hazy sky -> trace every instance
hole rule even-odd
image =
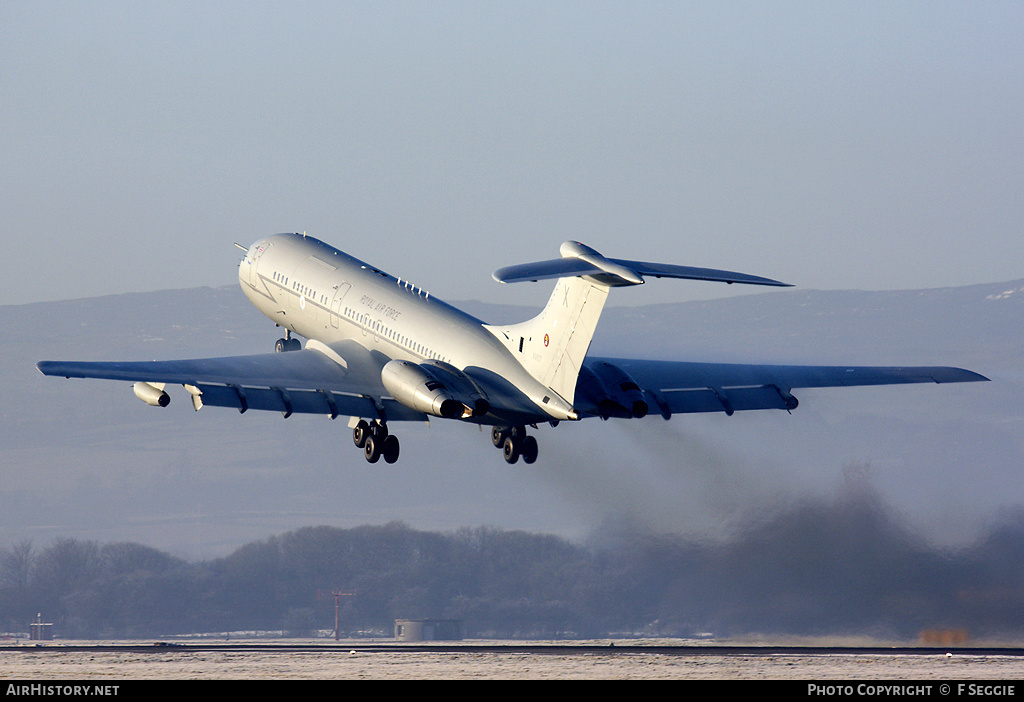
[[[235,282],[239,244],[279,231],[305,231],[448,299],[533,300],[536,286],[500,286],[489,277],[496,267],[554,256],[563,239],[581,239],[608,255],[732,269],[781,279],[804,288],[914,289],[1024,278],[1024,3],[1000,2],[470,2],[60,2],[5,0],[0,6],[0,204],[4,238],[0,305]],[[701,296],[707,283],[658,282],[617,296],[622,303]]]

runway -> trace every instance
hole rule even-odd
[[[944,681],[967,680],[1011,681],[1024,679],[1024,647],[967,647],[955,648],[872,646],[732,645],[619,641],[603,642],[468,642],[409,644],[380,641],[277,641],[200,642],[22,642],[0,646],[0,677],[7,681],[112,680],[372,680],[460,679],[529,680],[549,679],[656,680],[925,680]]]

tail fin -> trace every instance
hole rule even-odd
[[[572,406],[578,374],[588,350],[608,294],[608,287],[579,277],[565,277],[559,279],[544,309],[537,317],[519,324],[488,327],[513,353],[530,374]]]
[[[573,401],[578,378],[611,287],[644,284],[644,275],[763,285],[786,286],[778,281],[726,271],[605,258],[597,251],[578,242],[566,241],[560,248],[561,259],[512,266],[498,270],[492,275],[500,282],[518,282],[557,278],[556,286],[544,309],[537,317],[519,324],[497,326],[487,325],[488,329],[507,346],[530,374],[571,405]]]

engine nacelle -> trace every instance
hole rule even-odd
[[[478,394],[474,397],[458,384],[464,379],[475,390],[468,378],[452,367],[446,367],[435,364],[419,365],[408,361],[392,360],[383,367],[381,374],[382,383],[395,400],[415,410],[444,418],[465,418],[485,413],[489,410],[489,403]]]
[[[147,382],[138,382],[133,385],[134,394],[145,403],[152,406],[166,407],[170,401],[169,395],[163,389],[165,384],[151,384]]]
[[[624,370],[610,363],[600,362],[581,369],[578,390],[593,401],[602,417],[641,418],[647,415],[649,406],[639,386]]]
[[[463,416],[478,416],[488,413],[490,406],[485,395],[471,378],[454,366],[439,360],[429,360],[419,366],[436,379],[444,383],[451,394],[463,404],[466,411]]]

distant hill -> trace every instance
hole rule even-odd
[[[251,307],[234,285],[0,307],[4,364],[0,370],[1,544],[58,537],[138,541],[188,557],[223,554],[248,541],[308,525],[356,526],[400,520],[416,528],[445,530],[481,525],[581,537],[616,520],[638,520],[658,529],[721,536],[738,520],[802,497],[832,492],[851,470],[866,476],[910,525],[937,540],[956,543],[978,532],[1000,510],[1020,506],[1024,485],[1024,282],[896,292],[787,290],[714,300],[606,309],[592,348],[600,354],[702,360],[964,366],[988,376],[994,382],[966,385],[804,391],[797,411],[684,417],[540,427],[541,458],[534,466],[507,466],[483,431],[442,421],[402,428],[403,459],[393,466],[369,466],[354,449],[345,421],[210,409],[195,414],[180,387],[166,410],[149,407],[135,399],[127,383],[46,378],[33,367],[41,359],[139,359],[214,356],[270,351],[280,331]],[[456,304],[488,322],[526,319],[536,309],[469,302]]]

